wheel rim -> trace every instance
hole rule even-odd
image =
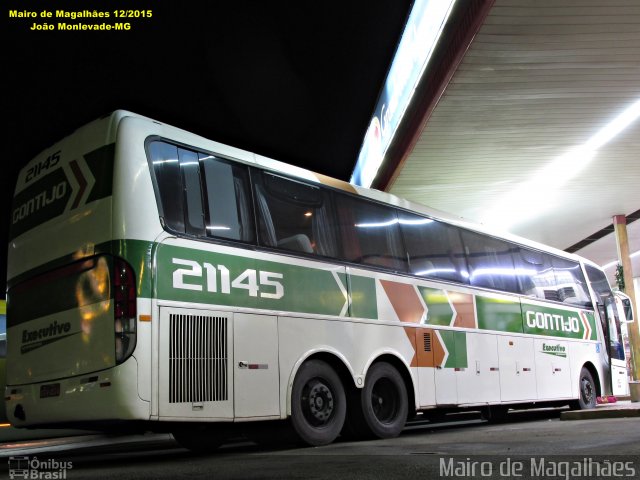
[[[582,377],[581,382],[581,394],[583,402],[588,405],[591,405],[595,399],[594,388],[590,380],[586,377]]]
[[[302,410],[305,418],[312,426],[323,426],[329,423],[335,411],[335,406],[334,395],[329,385],[319,378],[314,378],[305,384],[302,392],[301,401]]]
[[[395,384],[387,378],[382,378],[377,381],[372,388],[371,399],[371,403],[374,415],[382,423],[390,423],[396,418],[398,410],[398,393]]]

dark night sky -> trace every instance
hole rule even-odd
[[[17,172],[32,157],[81,125],[120,107],[222,142],[343,179],[348,179],[411,4],[409,0],[302,2],[270,1],[197,2],[148,0],[122,0],[101,2],[13,0],[5,4],[4,82],[3,98],[6,123],[5,152],[0,183],[3,192],[1,218],[0,292],[4,292],[7,232],[11,198]],[[29,32],[30,20],[8,19],[8,9],[64,9],[77,11],[89,7],[112,11],[116,6],[154,9],[152,19],[136,21],[130,32]]]

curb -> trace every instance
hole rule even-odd
[[[625,418],[640,417],[640,405],[636,408],[614,408],[598,409],[574,411],[562,412],[560,416],[560,420],[583,420],[600,419]]]

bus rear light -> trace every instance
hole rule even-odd
[[[114,317],[115,351],[116,363],[120,364],[130,357],[135,348],[136,342],[136,303],[137,299],[136,292],[135,274],[131,266],[123,260],[116,258],[114,261],[114,272],[113,276],[114,290]]]

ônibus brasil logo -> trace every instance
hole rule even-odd
[[[12,456],[8,458],[9,479],[21,478],[26,479],[40,479],[63,480],[67,478],[67,471],[73,468],[72,462],[53,459],[40,460],[36,457],[31,458],[27,456]]]

